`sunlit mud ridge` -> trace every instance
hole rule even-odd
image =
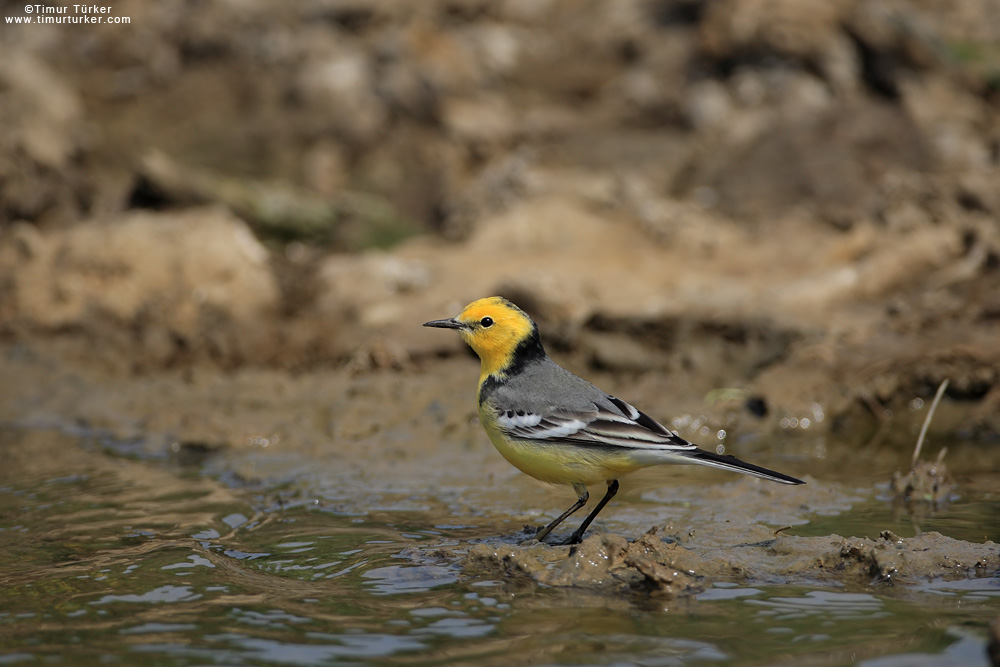
[[[698,537],[677,541],[651,530],[632,542],[619,535],[597,534],[585,539],[578,547],[523,546],[489,543],[473,545],[462,561],[464,571],[501,577],[522,577],[550,586],[583,586],[681,596],[699,593],[714,582],[731,582],[743,585],[839,583],[853,590],[872,585],[912,585],[938,578],[1000,577],[1000,545],[990,542],[979,544],[956,540],[931,531],[912,538],[901,538],[888,532],[876,540],[865,538],[787,536],[763,526],[735,529],[729,526],[726,545],[714,539],[711,546],[700,544]],[[721,526],[711,524],[702,530],[711,531]]]

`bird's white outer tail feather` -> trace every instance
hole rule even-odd
[[[684,464],[697,464],[753,476],[780,483],[793,485],[804,484],[804,482],[793,477],[755,465],[744,462],[731,455],[720,455],[700,449],[694,449],[687,451],[675,451],[658,457],[661,462],[666,462]]]

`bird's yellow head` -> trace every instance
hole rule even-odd
[[[502,377],[518,361],[518,357],[522,352],[535,353],[535,347],[541,351],[537,327],[528,315],[515,305],[502,297],[495,296],[477,300],[465,307],[459,315],[454,318],[426,322],[423,326],[457,329],[466,343],[475,351],[482,361],[482,379],[491,376]]]

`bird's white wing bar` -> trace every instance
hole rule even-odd
[[[509,410],[498,415],[497,423],[501,430],[511,437],[518,439],[561,441],[576,435],[587,426],[587,421],[575,418],[555,417]]]
[[[676,451],[693,451],[697,446],[674,434],[651,418],[624,402],[614,398],[615,406],[621,409],[623,413],[617,413],[595,405],[593,411],[581,412],[568,412],[562,411],[545,415],[509,410],[499,413],[497,420],[498,427],[510,438],[535,441],[540,443],[589,445]]]
[[[521,410],[516,411],[512,410],[508,410],[501,413],[498,417],[498,423],[502,429],[507,429],[526,428],[530,429],[539,425],[542,420],[542,416],[537,414],[531,414]]]

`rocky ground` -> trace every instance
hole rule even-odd
[[[319,455],[336,442],[346,459],[378,434],[411,428],[416,442],[478,438],[470,397],[476,369],[455,337],[419,326],[486,294],[505,294],[537,318],[553,355],[704,443],[723,430],[751,440],[770,434],[911,444],[938,385],[950,381],[930,433],[979,440],[988,467],[1000,429],[1000,27],[990,0],[951,3],[934,0],[635,0],[615,3],[313,0],[286,7],[264,2],[161,5],[125,0],[113,6],[128,26],[0,26],[0,377],[0,420],[24,425],[73,424],[166,446],[215,449],[268,443]],[[609,537],[598,546],[654,583],[670,579],[639,553]],[[853,568],[882,572],[882,555],[909,546],[859,545]],[[762,547],[794,561],[797,547],[780,536]],[[855,547],[826,540],[817,550],[841,555]],[[483,551],[480,562],[507,558]]]

